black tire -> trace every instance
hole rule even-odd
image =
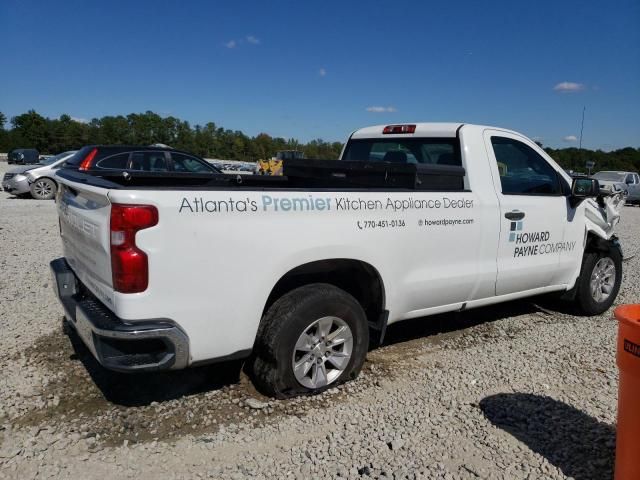
[[[357,300],[346,292],[332,285],[319,283],[300,287],[284,295],[271,306],[261,321],[254,348],[254,353],[247,365],[249,374],[257,388],[265,394],[279,398],[289,398],[297,395],[316,394],[357,377],[365,360],[369,341],[369,333],[366,315]],[[322,317],[335,317],[341,319],[350,329],[353,340],[351,358],[340,375],[330,383],[320,388],[309,388],[304,386],[296,379],[292,363],[295,345],[300,335],[315,322]]]
[[[580,277],[578,281],[578,287],[576,295],[576,302],[582,313],[589,316],[598,315],[608,310],[615,300],[620,288],[622,277],[622,257],[619,249],[612,247],[608,251],[588,252],[584,254]],[[597,301],[592,294],[591,287],[591,280],[594,269],[600,260],[608,258],[611,259],[615,268],[615,282],[611,291],[608,297],[602,301]]]
[[[49,178],[43,177],[44,178],[39,178],[31,185],[30,189],[31,195],[34,199],[39,200],[50,200],[54,198],[56,194],[57,189],[57,185],[55,181]]]

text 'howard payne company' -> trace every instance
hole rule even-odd
[[[208,200],[202,197],[182,198],[179,207],[179,213],[234,213],[257,212],[300,212],[323,211],[386,211],[401,212],[413,210],[458,209],[473,209],[473,199],[450,198],[445,196],[438,198],[427,199],[403,198],[368,199],[345,197],[323,197],[310,195],[298,196],[283,196],[261,195],[259,199],[247,197],[239,199],[233,197],[223,200]]]
[[[550,232],[546,231],[541,232],[521,233],[515,234],[515,247],[513,257],[519,257],[568,252],[575,249],[576,241],[549,242],[550,238]]]

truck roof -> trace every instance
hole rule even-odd
[[[403,122],[398,125],[416,125],[415,133],[411,136],[420,137],[455,137],[458,129],[464,123],[433,123]],[[362,128],[357,130],[352,134],[351,138],[355,139],[362,138],[377,138],[375,137],[386,138],[397,135],[392,134],[383,134],[383,129],[390,124],[385,125],[379,125]],[[407,136],[407,134],[400,134],[397,136]]]

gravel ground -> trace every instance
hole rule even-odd
[[[131,377],[107,372],[99,367],[74,335],[63,332],[61,311],[52,293],[46,264],[61,253],[54,203],[14,198],[0,192],[0,470],[0,478],[286,478],[495,478],[514,479],[557,478],[594,479],[611,478],[614,458],[617,373],[614,359],[616,324],[610,312],[594,318],[577,317],[565,304],[536,299],[466,312],[415,320],[391,327],[385,346],[370,353],[359,380],[315,397],[274,402],[256,393],[236,362],[180,372]],[[625,207],[619,232],[627,258],[640,250],[640,208]],[[640,256],[626,261],[623,284],[617,303],[640,302],[640,288],[637,277]],[[0,175],[8,168],[0,162]]]

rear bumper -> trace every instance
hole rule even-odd
[[[124,372],[175,370],[184,368],[188,365],[189,353],[189,338],[177,325],[166,319],[131,321],[125,321],[116,316],[93,296],[81,283],[63,257],[50,262],[54,290],[65,311],[65,317],[100,364],[109,369]]]

